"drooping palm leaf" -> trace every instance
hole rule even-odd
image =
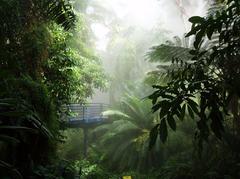
[[[27,127],[17,126],[0,126],[0,131],[7,130],[7,131],[11,130],[18,131],[22,131],[26,132],[35,133],[35,134],[39,132],[35,129]]]
[[[10,129],[21,130],[30,131],[35,133],[38,131],[48,137],[53,137],[52,133],[49,131],[38,115],[36,111],[32,110],[30,105],[24,100],[22,100],[11,98],[2,98],[4,99],[0,99],[0,116],[2,117],[0,120],[1,121],[3,122],[7,120],[11,120],[9,119],[10,117],[14,124],[15,123],[21,119],[25,119],[23,120],[28,121],[36,128],[32,128],[21,126],[16,125],[10,126],[0,126],[0,129],[4,130],[5,129]]]
[[[121,103],[120,107],[106,112],[112,114],[108,116],[115,119],[113,123],[97,127],[94,131],[100,136],[100,142],[103,146],[104,153],[103,157],[103,161],[109,164],[112,169],[117,169],[121,171],[128,168],[137,169],[144,169],[151,168],[151,166],[145,166],[148,154],[146,151],[148,150],[148,143],[149,129],[151,129],[153,125],[155,116],[151,112],[150,106],[151,106],[150,101],[140,99],[135,96],[127,95],[121,99]]]
[[[150,62],[170,62],[174,59],[172,58],[179,58],[184,61],[187,61],[193,57],[189,52],[190,49],[187,47],[172,46],[163,44],[162,44],[158,46],[153,46],[147,54],[147,58],[148,58]]]
[[[116,110],[106,110],[108,111],[104,111],[103,114],[102,112],[103,116],[117,116],[129,119],[130,117],[126,114],[120,111]]]
[[[193,55],[188,52],[192,49],[193,49],[193,45],[190,38],[182,38],[182,39],[176,36],[175,36],[172,41],[167,41],[166,44],[162,44],[157,46],[153,46],[146,55],[148,61],[153,63],[157,63],[156,69],[153,70],[147,73],[147,77],[146,77],[145,81],[150,84],[158,84],[161,78],[162,82],[166,81],[170,81],[168,80],[171,79],[172,75],[173,74],[181,68],[183,64],[190,63],[191,58],[192,59]]]
[[[55,21],[59,24],[63,26],[67,31],[69,29],[74,25],[75,21],[75,14],[74,14],[72,6],[68,0],[51,0],[49,1],[45,1],[45,3],[43,7],[45,7],[46,11],[45,12],[48,18],[49,18]]]
[[[11,165],[1,160],[0,161],[0,168],[2,168],[10,172],[12,176],[13,177],[17,179],[23,179],[23,177],[19,171]]]
[[[0,134],[0,141],[3,141],[9,143],[19,144],[20,142],[21,141],[13,137],[6,135]]]
[[[0,7],[0,17],[1,15],[0,23],[5,25],[0,26],[0,36],[5,34],[7,38],[14,34],[16,35],[25,25],[29,25],[31,23],[35,23],[34,19],[35,20],[42,21],[53,21],[65,28],[67,30],[71,28],[74,24],[76,19],[71,3],[67,0],[27,0],[23,2],[16,0],[2,0]]]

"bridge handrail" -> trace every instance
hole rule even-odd
[[[78,115],[74,116],[67,116],[69,122],[70,121],[90,121],[94,119],[97,120],[97,118],[101,119],[103,118],[103,114],[102,113],[106,110],[109,105],[108,104],[100,103],[86,103],[84,104],[72,103],[67,105],[66,105],[63,107],[70,109],[70,112],[76,113]]]

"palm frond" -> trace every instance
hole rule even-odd
[[[172,58],[179,58],[184,61],[187,61],[193,57],[189,52],[190,49],[185,47],[173,46],[166,45],[164,44],[160,44],[162,45],[154,46],[153,46],[147,54],[147,59],[151,62],[170,62],[174,59]]]
[[[224,7],[224,4],[216,2],[214,2],[214,4],[213,2],[209,8],[208,7],[207,13],[207,17],[213,16],[215,14],[217,13],[215,12],[219,12],[224,9],[225,5]]]
[[[184,64],[190,63],[190,60],[194,57],[189,52],[192,48],[193,50],[193,45],[191,41],[192,40],[187,37],[183,37],[182,39],[176,36],[172,39],[174,40],[164,44],[162,44],[157,46],[153,46],[150,50],[146,55],[147,60],[150,62],[154,63],[158,63],[158,64],[155,69],[147,73],[147,76],[145,80],[148,84],[158,84],[160,80],[160,78],[162,82],[166,82],[170,80],[172,78],[172,74],[176,73],[182,66]]]
[[[12,176],[14,178],[19,179],[23,179],[23,177],[20,172],[11,165],[1,160],[0,161],[0,168],[3,168],[5,170],[9,171],[9,172]]]
[[[38,115],[36,111],[32,110],[30,105],[24,100],[22,100],[11,98],[2,98],[4,99],[0,99],[0,116],[2,117],[0,120],[1,122],[6,123],[6,121],[11,121],[11,125],[2,125],[0,126],[0,130],[8,130],[23,131],[35,133],[41,132],[43,134],[48,137],[53,137],[52,133],[49,131],[42,121]],[[30,122],[33,126],[32,128],[20,125],[19,123],[21,120]]]
[[[103,116],[116,116],[128,119],[131,117],[126,114],[118,110],[106,110],[108,111],[104,111],[103,114],[102,112]]]
[[[26,127],[18,126],[0,126],[0,131],[6,130],[10,131],[8,130],[21,131],[28,132],[36,134],[37,133],[39,132],[35,129]]]
[[[45,12],[48,18],[53,20],[57,22],[57,23],[61,25],[67,30],[71,28],[74,24],[76,19],[75,14],[74,14],[72,6],[69,1],[63,0],[52,0],[48,1],[45,1],[44,5],[43,3],[43,8],[44,6],[46,10]]]
[[[131,122],[138,126],[142,128],[148,128],[152,123],[154,119],[154,114],[151,113],[151,110],[150,105],[151,107],[151,102],[148,100],[143,100],[131,95],[126,95],[121,101],[122,109],[130,118]]]
[[[0,134],[0,141],[3,141],[9,143],[19,144],[20,142],[21,141],[13,137],[6,135]]]
[[[102,126],[97,127],[94,131],[101,135],[100,138],[99,143],[103,145],[104,154],[103,157],[104,162],[109,163],[109,166],[114,169],[118,169],[121,171],[127,168],[137,169],[138,168],[143,168],[144,162],[148,158],[147,155],[149,132],[153,125],[154,120],[154,116],[151,112],[151,105],[150,101],[140,99],[135,96],[131,95],[126,95],[121,101],[121,105],[116,109],[107,112],[117,119],[113,123]],[[138,162],[142,161],[141,164]],[[140,165],[142,167],[137,167]]]

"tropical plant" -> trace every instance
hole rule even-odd
[[[147,52],[146,56],[146,60],[157,65],[155,69],[148,72],[146,77],[145,78],[145,82],[150,85],[156,84],[159,83],[165,83],[171,80],[169,73],[176,73],[179,68],[182,66],[171,62],[177,61],[181,61],[183,63],[189,62],[192,57],[192,55],[188,52],[193,48],[192,41],[188,38],[182,38],[182,39],[177,36],[176,36],[172,39],[174,40],[169,40],[164,43],[166,44],[163,44],[151,47],[149,51]]]
[[[74,163],[70,162],[66,160],[58,160],[58,162],[51,165],[50,164],[43,166],[38,166],[35,168],[34,169],[34,175],[32,175],[36,178],[57,179],[55,178],[62,179],[72,179],[77,176],[78,176],[78,168],[75,167]]]
[[[103,113],[104,115],[111,116],[115,116],[118,120],[114,121],[112,124],[108,124],[97,127],[94,131],[95,135],[101,135],[100,143],[103,144],[105,152],[104,151],[103,161],[108,162],[110,168],[115,169],[123,170],[132,168],[137,169],[144,169],[144,166],[148,165],[147,163],[151,161],[147,159],[151,156],[148,152],[148,142],[149,130],[153,127],[155,118],[153,114],[151,114],[150,107],[151,104],[150,101],[142,101],[134,96],[125,96],[121,101],[119,105],[119,110],[109,110]]]
[[[160,134],[160,137],[163,142],[167,140],[167,124],[173,129],[175,129],[175,124],[177,119],[183,119],[187,109],[190,116],[197,122],[199,142],[201,148],[203,140],[207,140],[209,136],[213,133],[221,140],[224,130],[224,125],[233,124],[234,128],[232,130],[238,133],[239,129],[238,112],[239,109],[237,100],[239,97],[238,83],[239,79],[239,64],[238,60],[239,54],[239,35],[238,31],[239,25],[239,2],[234,0],[230,0],[225,3],[225,8],[208,17],[204,18],[196,16],[190,18],[189,21],[193,24],[191,30],[187,35],[187,37],[195,34],[194,49],[188,52],[193,55],[190,63],[184,63],[178,72],[178,76],[175,75],[172,81],[163,86],[159,85],[153,87],[157,90],[148,98],[152,99],[153,104],[152,111],[160,111],[161,122],[155,126],[152,131],[155,135]],[[206,50],[201,48],[202,43],[207,38],[211,40],[214,33],[218,33],[218,43],[214,46]],[[232,119],[231,122],[225,122],[227,119]],[[156,137],[152,140],[156,142]]]
[[[158,116],[151,114],[151,102],[148,100],[144,100],[132,95],[126,95],[121,101],[118,107],[104,112],[104,115],[111,117],[114,121],[112,124],[108,124],[97,127],[93,132],[94,136],[100,136],[100,139],[97,144],[92,146],[102,155],[102,163],[111,171],[135,171],[145,174],[150,174],[153,167],[158,168],[166,162],[170,156],[178,155],[185,152],[187,153],[193,149],[191,147],[193,134],[192,123],[190,122],[186,125],[179,125],[180,130],[177,132],[171,132],[170,135],[172,140],[169,140],[167,144],[158,143],[156,147],[153,150],[149,151],[149,134],[151,129],[158,121]]]
[[[0,144],[1,148],[0,150],[2,154],[0,158],[1,158],[1,177],[3,177],[6,173],[19,178],[23,176],[18,172],[18,168],[21,172],[25,172],[33,167],[29,163],[35,164],[43,162],[45,160],[43,157],[46,154],[47,150],[42,147],[42,155],[36,154],[36,150],[39,150],[38,144],[41,143],[41,139],[42,137],[45,141],[46,148],[49,140],[54,138],[56,136],[55,132],[53,135],[54,130],[53,126],[49,125],[46,128],[47,124],[51,124],[48,121],[44,120],[43,116],[41,113],[41,109],[35,109],[32,102],[31,104],[27,101],[18,97],[13,97],[9,98],[4,98],[0,99],[0,117],[1,115],[0,124]],[[45,116],[51,117],[52,113],[48,114],[47,115],[48,111],[44,111],[46,112]],[[22,162],[26,163],[24,167],[18,164]],[[52,132],[47,128],[52,127]],[[49,107],[52,108],[45,103],[43,104]],[[33,144],[33,140],[35,141]],[[39,159],[42,157],[40,161]]]
[[[206,18],[198,17],[192,17],[188,20],[193,24],[192,29],[186,36],[187,40],[191,34],[195,36],[192,49],[187,49],[189,58],[184,61],[185,53],[178,53],[173,60],[169,59],[169,63],[165,66],[159,66],[164,70],[166,75],[170,80],[165,83],[162,82],[162,77],[156,75],[156,80],[154,88],[157,89],[150,97],[153,103],[152,111],[159,110],[160,118],[160,123],[153,128],[150,134],[150,147],[153,146],[159,136],[162,141],[168,141],[167,136],[169,135],[168,126],[176,131],[176,122],[181,121],[186,118],[186,113],[193,118],[197,125],[198,130],[196,134],[194,149],[197,150],[189,157],[178,155],[169,159],[161,168],[157,177],[164,178],[238,178],[239,174],[238,169],[239,158],[236,151],[239,143],[238,138],[239,131],[238,126],[239,122],[237,116],[239,108],[237,103],[238,95],[237,81],[239,81],[239,77],[237,72],[239,65],[236,59],[239,57],[238,49],[239,33],[235,32],[238,27],[239,5],[237,1],[232,0],[217,5],[211,8]],[[172,49],[154,48],[148,55],[157,61],[164,59],[166,54],[172,58],[175,53],[170,53]],[[175,67],[174,68],[169,70],[169,66]],[[161,75],[163,71],[157,70]],[[168,139],[171,140],[171,135]]]
[[[58,156],[61,156],[61,158],[67,160],[71,161],[82,160],[84,159],[83,145],[83,137],[84,139],[83,130],[81,129],[66,129],[62,134],[65,138],[64,143],[59,144],[58,149]]]
[[[216,140],[216,137],[213,136],[209,137],[209,142],[204,144],[203,149],[200,156],[196,148],[194,149],[192,155],[177,155],[169,158],[167,162],[156,171],[156,178],[176,179],[180,178],[199,179],[204,178],[208,179],[217,178],[221,179],[228,178],[238,178],[240,174],[239,172],[239,158],[236,154],[236,150],[238,150],[239,146],[239,137],[232,133],[231,129],[226,129],[226,131],[223,135],[223,140],[224,142]],[[196,140],[194,145],[198,145]]]
[[[86,99],[92,95],[95,88],[103,90],[106,86],[106,76],[103,71],[99,58],[94,54],[94,50],[87,46],[88,42],[87,40],[84,40],[79,37],[77,45],[75,42],[75,38],[80,36],[78,33],[82,33],[85,37],[88,33],[81,30],[87,25],[80,21],[82,17],[78,17],[78,21],[76,23],[76,29],[79,32],[74,31],[70,33],[71,32],[66,32],[60,27],[53,23],[49,28],[51,43],[49,47],[49,59],[44,63],[43,68],[44,82],[48,87],[51,92],[54,99],[56,99],[56,103],[60,106],[71,102],[76,102],[83,103]],[[65,47],[69,44],[67,48]]]
[[[0,3],[1,26],[0,24],[0,42],[1,46],[0,55],[0,90],[1,88],[0,97],[1,101],[0,108],[0,114],[1,152],[1,177],[6,177],[11,175],[14,178],[21,177],[18,171],[19,169],[24,179],[32,174],[33,165],[43,164],[49,161],[51,157],[54,157],[54,151],[56,139],[59,139],[59,124],[57,120],[57,113],[51,97],[46,86],[42,82],[42,62],[48,58],[47,50],[48,44],[48,35],[46,25],[54,21],[67,29],[71,27],[75,21],[75,17],[72,9],[70,5],[67,1],[37,1],[31,0],[24,2],[13,0],[7,1],[5,0]]]

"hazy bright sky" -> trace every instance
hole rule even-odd
[[[112,12],[116,15],[119,20],[120,25],[126,26],[130,25],[132,26],[144,28],[149,30],[153,28],[166,30],[170,32],[169,36],[173,36],[177,35],[182,37],[184,33],[190,29],[190,23],[188,23],[188,19],[190,16],[197,15],[204,16],[207,8],[206,3],[209,0],[145,0],[91,0],[102,6],[108,11]],[[105,51],[109,41],[108,34],[111,31],[108,26],[99,22],[100,23],[92,23],[91,27],[97,39],[96,44],[97,49],[101,51]],[[93,98],[93,102],[102,102],[109,103],[109,93],[101,93],[97,91]],[[176,5],[178,1],[185,7],[185,14],[182,20],[179,6]],[[94,14],[94,8],[88,8],[87,13]],[[147,34],[137,34],[143,36]],[[106,64],[109,65],[108,61]],[[103,57],[103,61],[105,60]]]
[[[205,15],[207,7],[207,2],[211,0],[94,0],[100,3],[106,3],[105,7],[109,10],[115,12],[118,18],[122,19],[125,23],[145,28],[150,29],[159,25],[166,30],[170,31],[174,35],[182,36],[182,34],[190,29],[190,25],[187,20],[190,17],[194,15],[198,15],[202,16]],[[97,38],[96,46],[100,50],[104,50],[108,42],[107,33],[108,35],[109,29],[101,23],[97,23],[92,25],[92,29]],[[88,9],[89,13],[94,13],[94,9]],[[181,10],[184,11],[183,18],[182,16]]]

